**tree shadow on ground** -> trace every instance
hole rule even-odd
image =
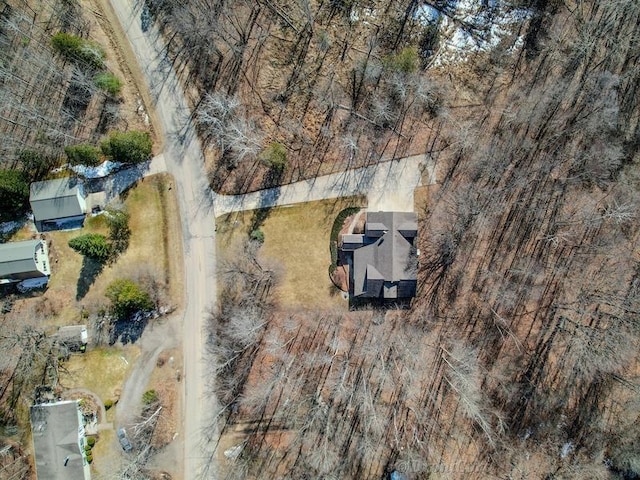
[[[269,215],[271,210],[276,203],[281,193],[281,189],[278,187],[274,187],[274,185],[279,185],[279,183],[282,178],[283,170],[271,169],[264,178],[261,186],[260,199],[260,205],[267,205],[262,208],[255,210],[253,214],[249,231],[249,235],[260,228]]]
[[[80,300],[86,296],[91,286],[102,271],[104,267],[104,263],[86,256],[84,256],[81,269],[77,283],[76,300]]]
[[[133,344],[140,338],[148,322],[148,318],[138,318],[140,319],[118,320],[113,323],[109,344],[112,345],[119,341],[124,345],[129,343]]]

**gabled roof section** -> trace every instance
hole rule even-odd
[[[83,441],[84,431],[77,401],[61,401],[56,403],[35,405],[30,408],[30,416],[38,480],[86,480],[90,478],[90,471],[85,459],[81,445]]]
[[[414,242],[417,232],[417,215],[412,212],[369,212],[366,219],[363,246],[354,250],[353,263],[353,296],[393,298],[403,298],[410,297],[415,295],[417,257]]]
[[[78,199],[80,186],[76,178],[68,177],[63,178],[31,183],[30,188],[30,203],[36,221],[43,221],[78,216],[85,214],[85,209]]]
[[[7,278],[15,278],[41,275],[46,276],[50,274],[50,269],[47,250],[45,241],[39,240],[26,240],[28,241],[12,242],[0,244],[0,279]]]

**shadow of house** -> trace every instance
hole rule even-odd
[[[22,282],[31,280],[40,281],[46,285],[51,274],[47,243],[43,240],[26,240],[28,241],[12,242],[0,244],[0,284],[5,284]]]
[[[36,227],[39,231],[78,228],[82,228],[87,210],[86,195],[82,184],[75,177],[66,177],[57,179],[31,183],[29,199],[33,214]]]
[[[349,291],[351,307],[407,307],[416,294],[417,282],[417,251],[415,247],[417,234],[417,215],[412,212],[367,212],[364,234],[346,234],[342,236],[342,252],[347,256],[349,265]]]
[[[60,401],[58,402],[35,405],[30,408],[30,417],[35,458],[36,471],[38,479],[65,480],[90,480],[90,468],[85,455],[85,433],[83,419],[77,401]]]

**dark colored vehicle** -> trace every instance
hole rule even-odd
[[[119,428],[117,431],[118,441],[119,439],[120,444],[125,452],[128,452],[132,450],[132,445],[127,436],[126,430],[123,428]]]

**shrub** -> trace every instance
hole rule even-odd
[[[4,221],[13,220],[25,214],[29,207],[29,186],[26,176],[20,172],[13,170],[0,170],[0,206],[0,221]]]
[[[87,444],[91,447],[93,447],[94,446],[96,442],[95,437],[87,437]],[[105,403],[105,408],[106,406],[106,401]]]
[[[107,298],[111,301],[113,312],[118,319],[126,319],[139,312],[153,310],[153,304],[148,293],[131,280],[123,279],[119,279],[112,281],[107,288],[105,294]]]
[[[90,464],[92,463],[93,459],[93,458],[92,454],[87,454],[86,457],[87,462]]]
[[[272,169],[278,171],[282,171],[285,169],[287,161],[287,154],[286,147],[282,144],[278,142],[272,142],[262,153],[259,158],[268,166]]]
[[[151,405],[156,403],[159,401],[159,397],[156,391],[152,389],[147,391],[143,394],[142,399],[144,405]]]
[[[92,449],[92,446],[87,443],[84,447],[85,452],[87,452],[87,454],[91,454],[90,453]]]
[[[109,399],[104,402],[105,411],[106,410],[108,410],[113,407],[114,403],[112,400]]]
[[[113,160],[124,163],[140,163],[149,159],[152,149],[152,143],[151,138],[148,132],[133,131],[127,132],[113,132],[108,139],[104,140],[101,144],[101,148],[104,154]]]
[[[419,57],[417,47],[406,47],[397,54],[387,57],[384,62],[386,67],[391,70],[397,72],[407,74],[413,73],[417,70]]]
[[[115,97],[120,93],[122,86],[122,82],[118,77],[113,74],[108,72],[104,72],[97,75],[94,80],[96,86],[110,95]]]
[[[97,44],[68,33],[60,32],[52,36],[51,43],[54,50],[67,59],[71,61],[82,62],[95,69],[99,69],[104,67],[104,62],[105,54],[103,49]]]
[[[259,242],[260,244],[264,243],[265,236],[264,235],[263,231],[259,229],[254,229],[250,234],[250,239]]]
[[[122,210],[109,209],[105,215],[108,227],[110,232],[109,235],[114,254],[118,254],[123,252],[128,248],[129,240],[131,233],[128,223],[129,219],[129,215],[126,211]]]
[[[107,241],[106,237],[100,234],[87,234],[73,238],[67,242],[70,248],[83,255],[101,262],[108,260],[113,251],[111,246]]]
[[[74,165],[98,166],[101,162],[100,153],[100,149],[94,146],[86,144],[77,144],[79,145],[68,146],[64,148],[69,162]]]

